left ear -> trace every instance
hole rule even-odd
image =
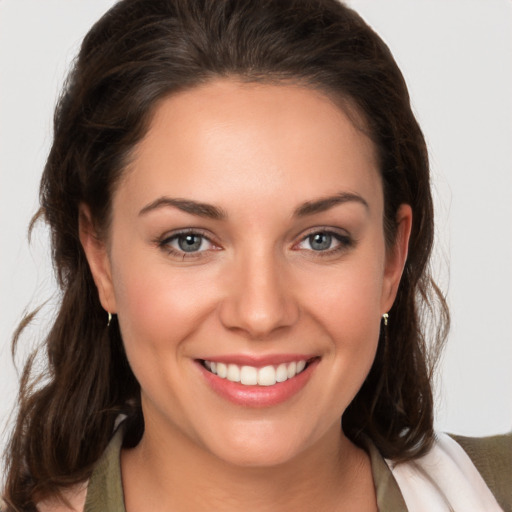
[[[402,204],[397,211],[396,220],[397,226],[395,240],[392,247],[387,250],[383,283],[381,302],[382,313],[388,312],[391,308],[395,299],[400,281],[407,258],[408,248],[412,225],[412,210],[409,204]]]
[[[79,213],[79,237],[88,262],[97,289],[100,302],[105,311],[116,314],[117,310],[113,283],[111,267],[105,242],[101,238],[96,231],[88,205],[80,204]]]

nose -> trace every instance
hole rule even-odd
[[[258,255],[253,253],[240,258],[233,266],[229,281],[228,291],[220,307],[220,319],[225,328],[232,330],[239,331],[252,339],[267,339],[274,333],[294,325],[299,317],[300,308],[293,294],[293,287],[286,271],[275,256],[268,254],[262,254]]]

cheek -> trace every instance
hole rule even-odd
[[[113,270],[114,287],[119,320],[124,342],[128,350],[136,345],[137,349],[152,350],[162,346],[175,349],[179,343],[195,330],[199,323],[199,319],[211,310],[213,300],[209,295],[208,276],[204,276],[201,272],[186,272],[174,269],[158,258],[152,260],[144,257],[118,259],[119,264]]]
[[[383,280],[382,266],[378,258],[369,258],[365,261],[359,260],[343,265],[329,273],[316,277],[314,290],[308,302],[311,315],[325,330],[333,346],[332,361],[336,368],[335,378],[343,380],[342,386],[351,388],[350,394],[355,395],[370,369],[374,359],[379,337],[381,320],[380,313],[380,297]]]
[[[383,284],[383,267],[377,259],[370,258],[368,262],[356,260],[331,271],[315,277],[315,285],[309,303],[316,313],[315,314],[323,318],[325,323],[337,332],[346,333],[346,340],[356,339],[359,331],[362,335],[368,328],[371,332],[375,331],[374,324],[379,325],[381,296]]]

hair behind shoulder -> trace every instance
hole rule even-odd
[[[395,215],[401,203],[411,204],[414,220],[407,263],[390,319],[387,335],[382,331],[375,361],[366,381],[343,417],[344,432],[357,444],[364,434],[370,437],[384,456],[397,459],[410,459],[425,452],[433,440],[433,405],[431,382],[434,363],[446,334],[449,318],[445,300],[430,276],[429,265],[434,233],[428,159],[424,138],[411,110],[405,81],[385,44],[354,11],[334,0],[122,0],[101,18],[87,34],[56,109],[54,121],[54,140],[42,177],[40,193],[42,215],[51,228],[53,259],[62,293],[60,308],[45,343],[48,367],[43,379],[34,372],[29,358],[21,380],[17,421],[6,456],[8,470],[5,498],[11,510],[34,510],[36,501],[59,494],[59,490],[86,480],[112,435],[119,414],[127,415],[126,444],[136,445],[144,429],[140,400],[140,389],[125,356],[121,336],[115,319],[109,328],[78,236],[79,204],[87,203],[99,233],[108,232],[111,197],[135,146],[145,134],[157,103],[171,93],[205,83],[216,77],[233,76],[248,82],[292,82],[320,90],[339,101],[354,106],[377,150],[385,195],[384,227],[389,246],[395,238]],[[434,333],[434,340],[426,340],[426,332]],[[21,325],[13,346],[25,325]]]

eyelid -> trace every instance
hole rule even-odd
[[[334,235],[335,237],[339,237],[343,238],[352,239],[352,237],[348,231],[344,229],[330,226],[317,226],[310,228],[303,232],[299,236],[299,242],[301,242],[313,235],[318,233],[322,233]]]
[[[201,228],[194,228],[192,227],[190,228],[185,228],[172,230],[156,238],[156,241],[160,242],[164,242],[171,239],[179,237],[181,235],[186,235],[193,234],[201,236],[211,241],[212,236],[209,233],[209,232]]]
[[[293,244],[292,250],[301,250],[313,253],[318,257],[327,256],[349,249],[355,245],[356,241],[345,229],[337,228],[330,226],[318,226],[311,228],[301,234],[299,240]],[[336,247],[322,251],[316,251],[313,249],[302,249],[298,246],[306,241],[310,236],[321,233],[331,235],[339,243]]]
[[[166,251],[169,254],[183,259],[204,257],[206,253],[212,250],[220,250],[220,246],[217,242],[213,240],[213,236],[208,231],[201,228],[196,228],[190,227],[168,232],[161,236],[157,237],[154,241],[155,245],[159,248]],[[171,246],[170,243],[181,236],[191,235],[190,234],[196,235],[201,237],[213,246],[204,250],[188,252],[177,249]]]

